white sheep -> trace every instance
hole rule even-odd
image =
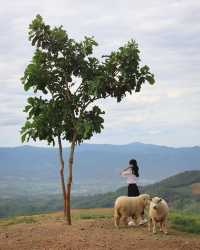
[[[121,196],[116,199],[114,207],[114,222],[116,227],[119,228],[119,223],[121,218],[122,218],[125,225],[129,224],[128,223],[128,218],[130,217],[134,219],[136,223],[136,225],[138,225],[142,218],[142,213],[143,215],[144,210],[149,203],[150,199],[150,196],[147,194],[142,194],[136,197]]]
[[[151,199],[149,210],[149,219],[148,228],[150,232],[151,230],[151,224],[153,224],[153,232],[155,235],[156,231],[156,224],[159,223],[160,225],[160,231],[164,232],[166,234],[168,233],[167,228],[167,220],[169,209],[169,208],[166,201],[163,199],[159,197],[155,197]]]

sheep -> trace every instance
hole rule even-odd
[[[114,221],[115,227],[119,228],[120,217],[121,218],[122,218],[125,225],[129,224],[128,223],[128,218],[130,217],[136,220],[136,225],[138,225],[142,218],[142,216],[141,216],[144,210],[149,203],[150,201],[150,196],[147,194],[142,194],[136,197],[121,196],[116,199],[114,207]]]
[[[156,223],[160,223],[160,231],[164,232],[166,234],[168,233],[167,228],[167,218],[169,210],[169,208],[167,202],[163,199],[159,197],[155,197],[151,199],[151,200],[149,208],[149,218],[148,227],[149,233],[151,230],[151,224],[153,224],[153,233],[156,234]]]

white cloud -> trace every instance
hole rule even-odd
[[[23,90],[20,79],[27,64],[31,59],[33,49],[30,45],[27,35],[29,23],[37,13],[41,14],[46,22],[53,26],[62,24],[72,37],[80,40],[86,35],[95,36],[99,46],[96,51],[97,55],[105,54],[120,46],[126,41],[134,37],[138,43],[141,51],[142,63],[147,64],[155,74],[157,82],[154,86],[145,85],[141,93],[128,96],[119,104],[109,99],[100,105],[106,110],[105,121],[105,129],[102,134],[94,137],[90,142],[115,143],[124,143],[134,141],[140,141],[160,144],[175,145],[188,145],[199,144],[200,133],[199,96],[200,92],[199,85],[200,78],[199,73],[200,57],[199,59],[200,45],[200,2],[195,0],[171,0],[163,1],[153,0],[149,1],[143,0],[137,2],[129,0],[121,1],[100,1],[60,0],[56,1],[38,0],[33,1],[17,0],[1,2],[0,17],[0,27],[1,31],[0,50],[0,85],[1,89],[0,98],[0,125],[4,135],[0,137],[0,145],[16,145],[20,143],[18,131],[24,120],[23,107],[25,103],[27,94]]]

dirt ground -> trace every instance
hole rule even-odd
[[[56,215],[38,221],[34,223],[28,224],[23,223],[6,226],[0,226],[0,250],[4,250],[17,249],[21,250],[28,249],[26,250],[39,249],[49,249],[86,250],[95,250],[99,249],[110,250],[110,249],[117,250],[129,249],[140,250],[155,250],[159,249],[164,250],[200,250],[200,237],[196,235],[178,232],[169,228],[169,235],[164,235],[159,232],[155,235],[148,232],[147,225],[137,227],[124,227],[117,229],[114,227],[112,219],[79,219],[73,220],[73,225],[71,226],[66,225],[61,216],[54,216]]]

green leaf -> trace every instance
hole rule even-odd
[[[138,45],[134,40],[130,40],[118,49],[105,56],[100,59],[96,58],[93,54],[94,47],[98,45],[93,37],[84,37],[83,41],[76,41],[68,36],[67,32],[61,26],[52,28],[44,22],[41,16],[37,15],[29,26],[29,39],[35,50],[31,63],[27,65],[24,75],[21,79],[25,91],[30,91],[30,96],[24,109],[27,114],[26,122],[21,131],[22,142],[29,139],[38,140],[44,140],[50,144],[54,144],[57,136],[62,136],[62,138],[71,142],[75,134],[76,136],[76,143],[81,143],[84,139],[89,139],[96,133],[101,133],[104,121],[103,117],[104,113],[95,103],[97,100],[109,97],[113,98],[119,102],[128,94],[140,91],[145,81],[147,81],[151,84],[155,83],[154,76],[147,65],[141,66],[140,53]]]
[[[147,81],[152,85],[156,82],[155,81],[153,74],[152,76],[148,75],[149,76],[146,76]]]

